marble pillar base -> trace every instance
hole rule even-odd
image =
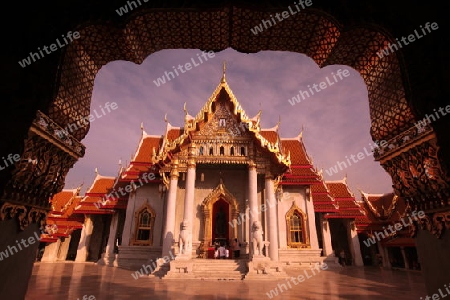
[[[116,254],[112,255],[114,256],[108,255],[107,256],[104,252],[101,257],[97,262],[98,265],[114,267],[118,267],[118,264],[117,259],[118,255]]]
[[[248,268],[248,272],[246,276],[245,275],[245,280],[262,280],[266,279],[269,280],[289,278],[289,277],[284,270],[282,263],[275,261],[271,261],[269,257],[267,257],[260,255],[253,255],[252,259],[247,264]]]

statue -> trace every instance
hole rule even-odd
[[[183,220],[181,227],[181,230],[179,236],[179,253],[182,254],[189,254],[191,250],[191,234],[188,229],[189,227],[189,223],[187,220]]]
[[[256,255],[263,255],[262,252],[264,246],[263,237],[262,224],[258,221],[254,221],[252,225],[252,236],[253,254]]]

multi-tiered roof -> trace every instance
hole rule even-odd
[[[383,232],[390,225],[394,226],[397,223],[401,223],[403,229],[392,234],[389,229],[387,232],[391,234],[390,238],[380,241],[386,246],[407,246],[414,247],[415,245],[414,239],[410,237],[409,231],[409,227],[404,226],[405,224],[410,225],[410,221],[408,215],[411,210],[404,200],[403,198],[397,196],[393,193],[381,194],[370,194],[361,191],[362,202],[360,205],[365,213],[365,218],[356,218],[356,225],[359,231],[363,231],[370,234],[374,234],[376,232]]]
[[[51,210],[47,216],[46,224],[46,232],[41,235],[41,242],[55,242],[60,237],[66,237],[70,236],[73,230],[82,228],[84,220],[84,216],[75,214],[74,213],[75,208],[81,200],[83,198],[79,195],[80,187],[76,189],[66,189],[54,195],[50,200],[51,206]]]

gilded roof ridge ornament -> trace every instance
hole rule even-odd
[[[141,131],[141,135],[144,136],[144,135],[148,135],[144,128],[144,126],[143,122],[141,122],[140,127]]]
[[[279,115],[279,120],[277,124],[275,126],[275,130],[278,134],[278,130],[281,122],[281,115]]]
[[[221,83],[226,83],[226,61],[223,61],[223,72],[221,80]]]

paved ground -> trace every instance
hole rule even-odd
[[[421,274],[417,272],[394,271],[368,267],[363,268],[351,267],[329,269],[313,276],[311,271],[307,272],[310,277],[301,283],[297,280],[288,282],[284,280],[276,281],[204,281],[182,280],[163,280],[155,278],[142,277],[136,280],[131,276],[132,272],[124,269],[100,266],[90,263],[68,263],[36,263],[30,281],[26,299],[52,300],[81,299],[86,295],[85,299],[93,300],[114,299],[187,299],[228,299],[271,299],[267,294],[272,290],[277,289],[278,295],[271,294],[272,299],[324,299],[328,300],[341,299],[375,299],[380,300],[389,299],[404,300],[419,299],[426,296],[425,288]],[[303,270],[287,271],[291,276],[305,275]],[[281,286],[283,293],[278,290]]]

